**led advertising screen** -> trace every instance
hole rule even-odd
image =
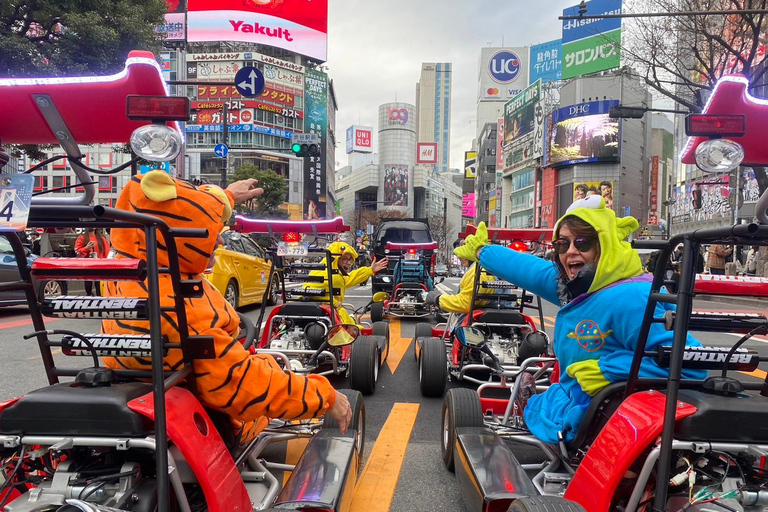
[[[327,0],[188,0],[187,37],[189,42],[220,41],[238,41],[282,48],[324,62],[327,58],[327,24],[328,4]]]
[[[548,132],[547,165],[558,167],[582,163],[607,162],[615,162],[619,160],[619,121],[608,117],[609,108],[620,103],[616,100],[608,100],[577,104],[554,111],[548,120]]]

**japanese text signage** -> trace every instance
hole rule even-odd
[[[532,84],[538,80],[544,83],[561,79],[561,69],[562,41],[559,39],[530,47],[529,79]]]
[[[231,98],[235,99],[242,97],[234,85],[226,85],[222,84],[221,86],[197,86],[197,98],[200,100],[210,99]],[[267,87],[258,98],[262,100],[280,104],[291,107],[295,104],[295,95],[289,92],[280,91]]]
[[[304,161],[304,220],[312,220],[326,217],[326,176],[328,85],[327,75],[307,68],[305,84],[305,132],[317,134],[320,138],[319,147],[320,151],[319,155],[306,157]]]
[[[563,20],[562,40],[563,44],[562,55],[562,78],[565,79],[614,68],[620,67],[621,22],[621,18],[590,19]],[[588,15],[611,14],[621,14],[621,0],[592,0],[586,3]],[[564,16],[578,16],[579,5],[567,8],[563,12]]]

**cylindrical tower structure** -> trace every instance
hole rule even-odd
[[[401,211],[412,217],[414,213],[413,180],[413,173],[416,157],[416,113],[415,106],[407,103],[393,102],[379,106],[378,129],[380,184],[378,193],[379,209],[389,209]]]

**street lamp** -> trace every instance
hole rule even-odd
[[[673,198],[669,198],[661,203],[667,207],[666,215],[667,217],[667,224],[666,231],[667,239],[671,239],[671,210],[670,206],[676,203],[678,201]]]

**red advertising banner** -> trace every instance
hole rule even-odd
[[[199,100],[212,99],[233,98],[238,99],[242,97],[234,85],[223,85],[221,86],[197,86],[197,96]],[[292,107],[295,101],[295,95],[289,92],[281,91],[269,88],[265,88],[264,92],[260,95],[260,99],[277,103]]]
[[[282,48],[323,61],[327,58],[327,28],[328,0],[188,0],[188,41],[240,41]]]
[[[504,148],[504,140],[503,136],[504,130],[504,118],[497,119],[497,127],[496,162],[496,172],[502,172],[504,167],[504,156],[503,152]]]
[[[225,103],[227,103],[231,113],[232,112],[244,109],[256,109],[274,113],[289,118],[304,118],[303,112],[297,110],[279,106],[271,105],[258,101],[252,100],[228,101],[226,102],[222,101],[214,102],[203,102],[199,101],[191,102],[191,108],[198,111],[198,117],[203,112],[210,110],[221,110]]]
[[[541,222],[540,227],[546,227],[553,228],[555,224],[557,211],[556,206],[555,199],[557,180],[557,173],[555,169],[551,168],[542,168],[541,193]]]
[[[659,202],[659,157],[653,155],[651,165],[651,179],[650,202],[650,208],[649,215],[656,215],[659,210],[658,204]]]

